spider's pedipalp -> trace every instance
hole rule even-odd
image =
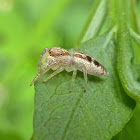
[[[49,53],[49,49],[47,48],[45,48],[41,54],[40,59],[38,65],[38,71],[40,72],[43,68],[47,66],[48,57],[50,54]]]

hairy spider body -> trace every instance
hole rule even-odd
[[[72,89],[72,85],[76,77],[77,71],[78,70],[83,72],[84,74],[85,83],[84,86],[84,91],[86,91],[87,85],[87,74],[98,76],[107,76],[108,74],[105,68],[99,62],[87,55],[81,52],[77,51],[73,51],[70,53],[66,50],[62,48],[58,47],[54,47],[49,49],[47,48],[45,48],[42,53],[40,59],[38,66],[38,70],[39,72],[30,85],[31,87],[38,78],[49,70],[51,69],[55,71],[54,72],[42,82],[45,82],[57,74],[65,70],[68,72],[69,72],[73,71],[72,82],[71,81],[70,91],[70,93]]]

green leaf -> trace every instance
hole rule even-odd
[[[84,28],[83,33],[80,40],[80,44],[82,42],[84,42],[96,36],[99,32],[101,28],[105,18],[107,10],[107,1],[109,0],[101,0],[95,13],[95,10],[94,12],[95,7],[93,8],[90,17],[89,15],[89,19],[86,26],[85,25],[85,30]],[[96,5],[97,7],[97,4]]]
[[[54,77],[44,84],[41,82],[51,73],[49,72],[41,77],[35,84],[35,102],[34,125],[34,133],[32,139],[36,140],[53,139],[61,140],[62,139],[75,139],[79,140],[86,139],[94,139],[99,140],[103,139],[105,140],[109,139],[120,131],[130,118],[132,113],[135,106],[135,102],[130,98],[126,94],[122,87],[117,73],[116,62],[116,48],[113,37],[114,28],[110,32],[96,38],[88,41],[80,45],[79,48],[82,51],[88,54],[99,61],[105,66],[110,73],[108,77],[102,77],[88,76],[88,83],[87,92],[83,94],[83,85],[84,83],[83,74],[79,72],[78,73],[76,80],[74,84],[72,93],[69,93],[69,89],[71,80],[71,73],[63,72]]]
[[[135,32],[129,27],[130,33],[130,34],[137,43],[140,47],[140,35],[139,35]]]
[[[133,69],[133,64],[134,54],[133,52],[131,39],[130,34],[126,21],[124,19],[126,18],[125,14],[126,15],[125,11],[123,11],[123,15],[121,11],[119,21],[120,23],[118,32],[118,36],[117,40],[118,44],[117,51],[118,51],[117,60],[118,58],[117,64],[119,76],[123,87],[127,94],[135,100],[139,102],[140,104],[140,84],[139,82],[135,80]]]
[[[140,103],[140,83],[135,80],[132,67],[133,65],[133,54],[132,45],[130,39],[131,41],[130,37],[129,32],[128,30],[124,30],[124,27],[122,30],[123,33],[119,33],[118,40],[119,43],[118,48],[118,63],[117,61],[118,66],[119,76],[123,86],[128,95]],[[121,29],[120,30],[121,32]]]
[[[117,50],[118,54],[117,55],[117,64],[119,76],[123,87],[127,94],[135,100],[139,102],[140,102],[140,85],[138,81],[136,81],[135,75],[137,75],[139,74],[136,74],[135,65],[133,64],[134,56],[131,39],[130,34],[128,27],[129,24],[133,24],[131,26],[136,29],[137,29],[136,25],[136,17],[132,17],[134,16],[134,6],[131,10],[133,14],[130,14],[129,9],[128,3],[131,2],[132,4],[132,0],[126,1],[128,0],[123,0],[114,1],[110,0],[111,8],[111,18],[112,24],[117,24],[118,28],[117,37]],[[133,21],[129,22],[129,19],[135,19],[135,21]],[[131,33],[134,37],[134,34],[131,30]],[[130,15],[131,17],[131,18],[129,17]]]
[[[140,104],[137,104],[136,109],[135,109],[133,117],[131,119],[126,125],[121,132],[114,137],[113,138],[112,140],[126,140],[124,139],[129,140],[139,140],[140,136],[139,129],[140,131],[140,118],[139,120],[140,112]]]
[[[128,15],[128,20],[129,24],[133,30],[137,33],[140,33],[140,29],[138,23],[138,19],[136,13],[136,5],[135,0],[130,0],[130,2],[127,1],[128,5],[127,12],[129,16]]]

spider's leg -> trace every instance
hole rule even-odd
[[[78,67],[78,69],[82,70],[82,71],[84,74],[84,81],[85,79],[84,88],[84,92],[86,92],[87,88],[87,82],[88,80],[87,75],[87,71],[86,67],[82,64],[81,63]]]
[[[77,72],[77,70],[74,70],[73,72],[72,79],[70,87],[70,92],[71,94],[73,84],[75,80]]]
[[[48,77],[44,80],[42,81],[45,82],[50,79],[57,74],[63,71],[64,69],[65,68],[61,67],[59,68],[55,71]]]
[[[84,79],[85,79],[84,88],[84,92],[86,92],[87,88],[87,71],[85,67],[83,67]]]
[[[35,82],[36,81],[37,81],[41,75],[42,75],[48,71],[49,71],[50,67],[47,67],[45,68],[38,73],[33,80],[30,85],[31,87]]]

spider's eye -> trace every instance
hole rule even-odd
[[[61,53],[61,55],[62,55],[62,54]]]

